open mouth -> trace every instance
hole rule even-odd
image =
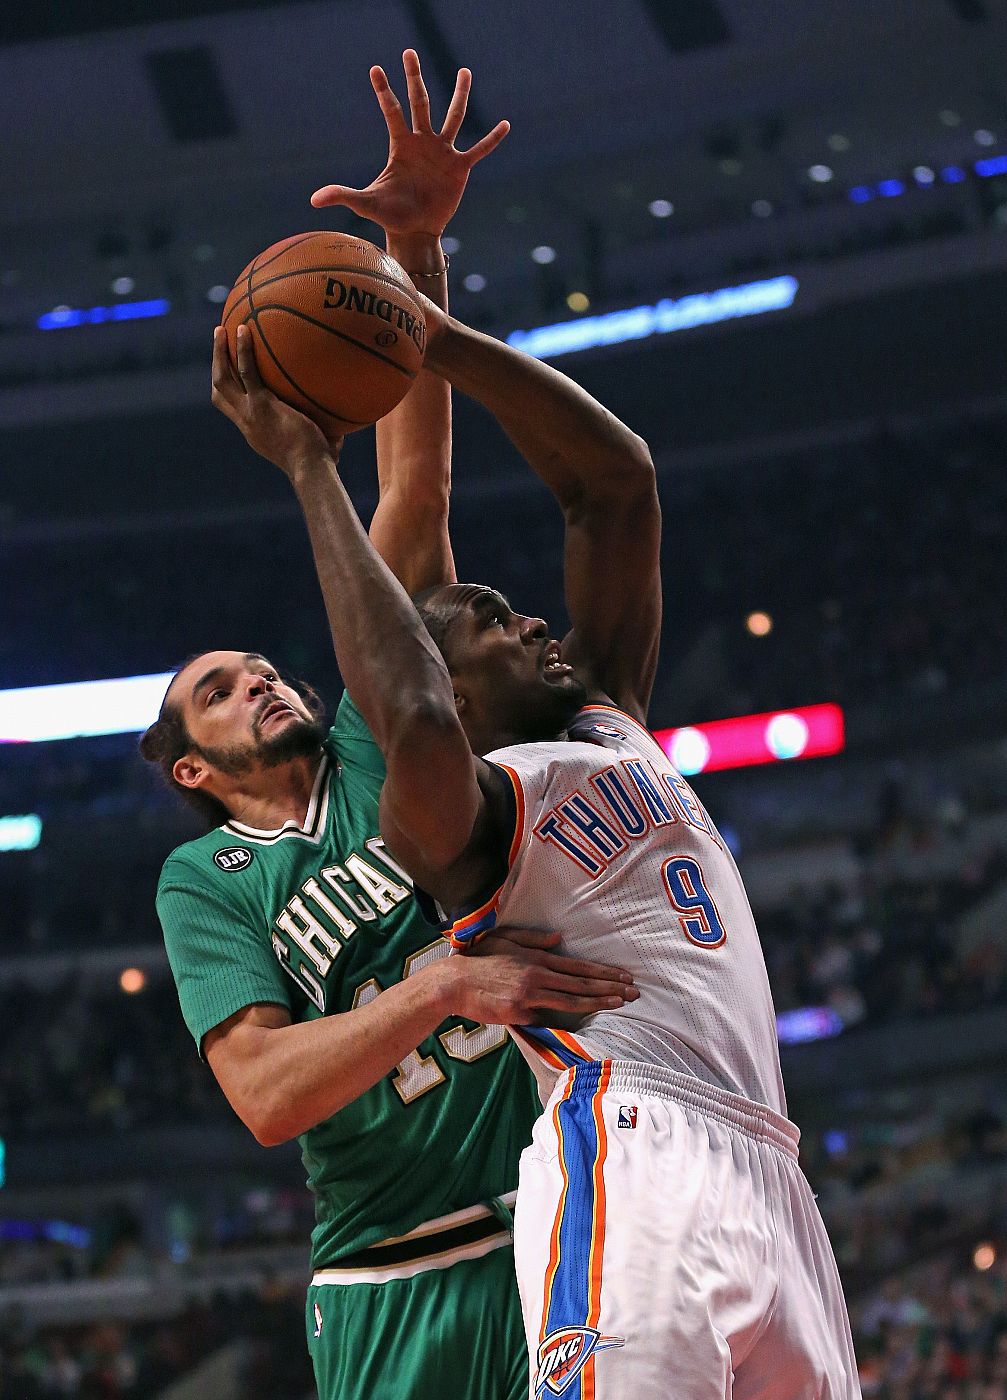
[[[561,660],[560,645],[558,641],[551,641],[546,647],[543,653],[543,675],[550,678],[560,678],[572,674],[572,667]]]
[[[272,702],[260,713],[257,723],[261,727],[280,716],[295,713],[291,706],[283,701],[278,700]]]

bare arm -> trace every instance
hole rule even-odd
[[[452,685],[444,662],[405,591],[372,546],[340,481],[332,453],[338,446],[327,442],[319,426],[266,390],[258,374],[250,333],[244,326],[237,333],[237,369],[230,364],[224,332],[218,327],[214,334],[213,403],[240,428],[250,445],[284,471],[294,488],[304,514],[340,672],[384,756],[388,770],[382,797],[383,809],[390,804],[426,872],[452,867],[469,848],[478,821],[485,815],[486,800],[477,778],[477,764],[494,774],[472,754],[455,710]],[[430,774],[437,773],[437,801],[431,801]]]
[[[435,585],[455,581],[456,575],[448,528],[451,469],[451,388],[446,381],[423,369],[402,402],[376,424],[376,436],[379,501],[369,527],[370,540],[410,596]],[[386,240],[387,251],[409,271],[438,273],[418,280],[417,285],[440,308],[447,310],[447,271],[439,237],[417,235],[396,237],[390,234]]]
[[[507,133],[507,123],[500,123],[467,153],[453,146],[466,114],[472,73],[462,68],[440,132],[433,131],[428,96],[415,50],[403,53],[411,128],[382,68],[374,66],[369,74],[389,135],[387,166],[364,191],[333,184],[315,192],[311,202],[319,208],[342,204],[384,228],[387,250],[414,279],[417,287],[442,311],[447,311],[447,262],[439,238],[456,211],[474,165],[491,152]],[[415,383],[400,405],[376,425],[379,502],[370,526],[370,539],[410,595],[456,578],[447,525],[451,467],[451,390],[445,380],[422,369]]]
[[[645,717],[656,665],[661,616],[659,551],[661,522],[654,470],[646,444],[578,385],[554,369],[494,339],[472,330],[430,308],[427,366],[487,407],[559,502],[565,517],[565,576],[567,604],[574,629],[564,643],[564,659],[576,665],[588,681],[594,698],[610,698],[641,720]]]
[[[368,1004],[347,1012],[293,1025],[286,1007],[272,1004],[249,1005],[207,1033],[202,1047],[212,1070],[233,1109],[262,1145],[271,1146],[289,1140],[333,1115],[385,1077],[451,1014],[492,1024],[531,1024],[553,1019],[552,1015],[583,1015],[620,1006],[638,995],[627,973],[551,953],[560,935],[529,932],[487,940],[492,957],[444,958],[385,991]]]

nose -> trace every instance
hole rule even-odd
[[[274,688],[274,683],[260,674],[250,673],[247,678],[246,692],[249,698],[256,698],[261,695],[271,693]]]
[[[523,617],[520,623],[519,628],[521,639],[524,643],[534,642],[548,636],[548,629],[544,619],[536,617]]]

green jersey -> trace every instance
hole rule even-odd
[[[253,829],[233,820],[171,853],[160,877],[157,907],[185,1021],[200,1048],[208,1031],[248,1004],[273,1002],[287,1007],[295,1022],[348,1011],[377,997],[382,990],[448,953],[448,943],[423,918],[406,874],[387,853],[379,834],[378,799],[384,776],[383,760],[359,712],[345,695],[329,734],[303,826],[290,822],[274,832]],[[311,1261],[316,1268],[390,1236],[403,1235],[425,1221],[495,1197],[516,1188],[518,1160],[539,1110],[530,1074],[504,1029],[451,1017],[389,1074],[351,1104],[300,1138],[309,1183],[317,1202]]]

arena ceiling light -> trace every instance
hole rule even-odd
[[[59,306],[39,317],[36,323],[39,330],[55,330],[75,327],[157,317],[167,315],[172,307],[170,301],[162,298],[142,301],[124,302],[109,306],[100,306],[84,309]]]
[[[0,743],[38,742],[142,731],[156,718],[161,699],[174,673],[166,673],[0,691]]]
[[[0,852],[30,851],[36,849],[40,843],[43,826],[42,818],[36,814],[12,815],[0,817]]]
[[[741,285],[694,294],[677,299],[666,298],[655,303],[525,330],[515,330],[507,338],[507,343],[543,360],[600,346],[608,346],[787,308],[794,302],[799,286],[798,279],[785,275]]]
[[[977,175],[985,178],[1000,175],[1007,174],[1007,154],[993,157],[985,158],[975,162],[974,168]]]

